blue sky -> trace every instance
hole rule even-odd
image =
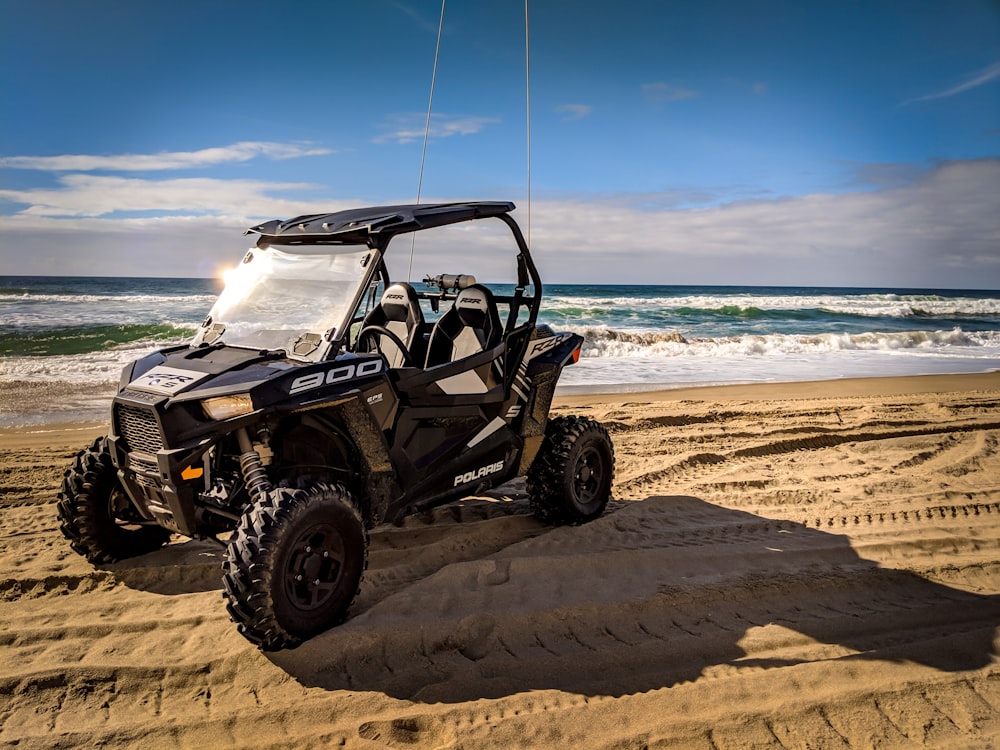
[[[531,240],[545,279],[564,282],[1000,287],[1000,5],[992,0],[804,1],[694,0],[665,2],[531,0]],[[0,273],[201,276],[232,263],[246,244],[242,229],[261,220],[365,205],[415,201],[440,4],[435,0],[300,3],[132,0],[0,0]],[[450,2],[446,10],[421,200],[506,199],[518,203],[517,217],[526,224],[527,202],[523,1]]]

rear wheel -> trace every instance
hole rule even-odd
[[[117,472],[112,462],[106,439],[102,437],[78,454],[72,468],[66,471],[58,498],[57,509],[61,530],[73,549],[94,564],[105,564],[147,553],[160,548],[170,539],[171,531],[143,520],[134,508],[118,480]]]
[[[612,443],[606,429],[598,422],[587,418],[568,416],[549,420],[542,446],[527,475],[527,486],[531,511],[543,522],[551,524],[579,524],[593,520],[602,514],[609,500],[614,473],[614,455]]]
[[[357,593],[367,561],[367,535],[361,516],[348,491],[341,485],[317,484],[305,489],[275,488],[245,512],[229,542],[223,567],[223,582],[229,611],[241,634],[265,650],[295,647],[305,640],[342,622]]]

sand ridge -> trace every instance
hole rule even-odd
[[[910,379],[788,388],[696,391],[561,399],[556,411],[598,417],[612,430],[619,466],[614,499],[604,517],[582,527],[548,529],[529,516],[521,482],[372,531],[369,569],[350,620],[295,650],[263,655],[239,636],[225,614],[219,579],[222,551],[214,542],[176,542],[156,553],[96,570],[70,550],[58,531],[53,498],[64,468],[96,429],[0,432],[0,743],[20,747],[434,747],[741,748],[992,747],[1000,741],[1000,375],[930,382]]]

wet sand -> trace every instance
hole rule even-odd
[[[96,570],[71,551],[58,530],[54,501],[60,479],[78,449],[104,430],[99,424],[0,429],[0,745],[23,747],[417,747],[742,748],[997,747],[1000,738],[1000,374],[987,374],[760,385],[559,398],[554,412],[594,416],[610,428],[618,456],[614,499],[604,517],[583,527],[547,528],[529,516],[522,482],[372,531],[369,569],[349,621],[293,650],[264,655],[237,634],[222,605],[219,545],[181,540],[144,557]]]

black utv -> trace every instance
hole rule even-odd
[[[203,539],[229,533],[222,573],[229,613],[244,636],[266,650],[292,647],[343,620],[358,590],[367,561],[368,529],[526,475],[530,508],[544,523],[579,524],[600,516],[609,500],[614,468],[613,447],[605,428],[583,417],[547,417],[561,368],[578,360],[583,338],[537,323],[543,287],[509,202],[373,207],[264,223],[247,231],[260,235],[227,282],[192,342],[150,354],[124,368],[108,434],[80,453],[64,478],[57,506],[62,529],[73,549],[97,565],[156,550],[174,534]],[[513,235],[516,281],[497,294],[468,274],[427,277],[422,290],[391,279],[385,257],[390,240],[399,235],[485,218],[503,221]],[[480,251],[495,256],[495,240]]]

